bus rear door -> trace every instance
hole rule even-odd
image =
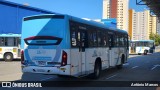
[[[74,72],[71,74],[78,74],[82,75],[83,74],[87,74],[85,73],[86,69],[86,58],[85,54],[86,54],[85,52],[87,43],[86,39],[87,41],[87,34],[85,30],[77,29],[75,30],[71,30],[71,43],[72,41],[71,45],[72,43],[71,56],[71,63],[74,67],[72,68],[74,68]]]
[[[78,30],[78,42],[79,52],[78,52],[80,57],[79,64],[79,71],[81,71],[81,74],[87,74],[85,73],[86,69],[86,57],[85,53],[86,55],[85,51],[87,44],[86,39],[87,41],[87,32],[84,30]]]

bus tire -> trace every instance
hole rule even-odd
[[[12,61],[13,59],[13,54],[11,53],[8,53],[4,54],[4,60],[7,61]]]
[[[124,62],[125,64],[125,57],[126,56],[122,55],[121,62],[121,64],[116,66],[118,70],[119,69],[122,69],[123,67]]]
[[[122,69],[123,67],[123,65],[121,64],[116,66],[118,70],[119,69]]]
[[[92,75],[93,80],[94,79],[98,79],[100,77],[101,71],[101,62],[97,60],[96,60],[94,68],[94,73]]]
[[[144,55],[147,55],[148,51],[149,50],[144,50]]]

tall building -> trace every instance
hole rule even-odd
[[[157,33],[158,34],[160,35],[160,19],[159,21],[157,17],[157,31],[156,29]]]
[[[118,13],[118,0],[110,0],[110,18],[117,18],[118,14],[117,11]]]
[[[153,34],[151,33],[156,34],[157,32],[157,17],[154,15],[153,14],[150,18],[150,28],[149,32],[150,30],[149,34]]]
[[[133,15],[135,11],[132,9],[129,10],[129,14],[128,27],[128,34],[130,38],[131,40],[133,36]]]
[[[110,0],[103,0],[103,19],[106,19],[110,18]]]
[[[116,18],[117,20],[117,27],[118,29],[122,29],[128,31],[128,8],[129,0],[103,0],[103,19],[105,19],[109,17],[110,18]]]
[[[128,33],[129,31],[129,35],[131,38],[131,40],[149,40],[149,37],[151,33],[154,33],[155,35],[156,31],[156,18],[155,16],[151,16],[150,13],[150,11],[148,10],[143,11],[145,12],[135,12],[134,10],[130,9],[129,12],[129,29]]]

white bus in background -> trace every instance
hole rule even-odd
[[[14,59],[20,59],[21,58],[20,55],[21,55],[20,50],[21,52],[20,47],[20,39],[21,35],[19,34],[0,34],[0,59],[4,59],[6,61],[12,61]]]
[[[102,70],[112,67],[116,67],[121,68],[123,64],[127,62],[127,59],[129,54],[128,35],[126,31],[115,29],[111,29],[100,23],[85,20],[67,15],[40,15],[36,16],[31,16],[24,18],[22,29],[22,33],[21,46],[22,50],[21,54],[22,66],[22,72],[38,73],[49,74],[61,75],[65,75],[77,77],[83,76],[90,75],[94,78],[98,78]]]
[[[155,51],[155,47],[154,40],[133,40],[131,41],[130,42],[129,53],[132,54],[140,54],[138,55],[142,54],[147,55],[149,53],[154,53]]]

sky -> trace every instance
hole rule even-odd
[[[103,0],[6,0],[9,1],[21,4],[28,3],[29,5],[30,6],[39,8],[47,10],[58,13],[71,15],[74,16],[81,18],[99,19],[103,18],[102,17],[102,14]],[[136,0],[129,0],[129,8],[134,9],[136,10],[134,11],[143,11],[146,7],[147,6],[141,5],[136,5]]]

